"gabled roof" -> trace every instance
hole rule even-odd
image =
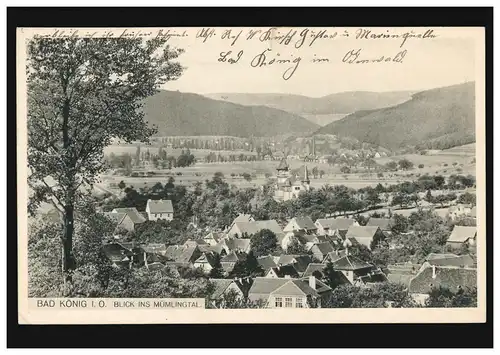
[[[249,222],[254,221],[253,217],[249,214],[239,214],[233,221],[233,223],[240,222]]]
[[[351,226],[355,224],[355,220],[350,218],[330,218],[326,219],[318,219],[315,224],[319,224],[322,228],[327,229],[334,230],[338,229],[339,230],[346,230]]]
[[[468,239],[473,238],[476,236],[476,231],[477,231],[476,227],[470,226],[456,226],[458,225],[454,226],[453,230],[447,241],[450,242],[463,243],[467,241]]]
[[[435,278],[433,278],[433,266],[429,265],[420,271],[409,283],[409,293],[416,293],[427,294],[434,287],[439,287],[439,286],[448,288],[455,293],[460,285],[463,288],[467,287],[470,288],[477,287],[477,270],[472,268],[442,267],[434,266],[435,270]]]
[[[293,265],[282,265],[284,266],[280,266],[272,268],[273,272],[277,275],[275,276],[282,278],[286,276],[295,277],[299,277],[299,275],[297,271],[294,267]]]
[[[347,253],[346,249],[341,249],[343,250],[335,250],[330,252],[325,256],[325,260],[327,259],[332,262],[341,258],[347,255],[346,253]]]
[[[219,242],[218,244],[214,245],[205,244],[201,244],[197,245],[199,250],[202,252],[206,252],[208,253],[212,252],[220,255],[222,253],[223,247],[223,242]]]
[[[173,207],[171,200],[153,200],[149,199],[147,202],[147,206],[149,207],[149,212],[153,214],[156,213],[172,213],[174,212]]]
[[[290,279],[278,278],[272,278],[256,277],[249,291],[249,294],[269,294],[285,284],[286,283],[290,282]]]
[[[297,217],[293,218],[290,222],[295,221],[295,222],[299,228],[299,229],[308,230],[315,230],[318,228],[317,227],[314,223],[310,217],[306,216],[304,217]]]
[[[225,243],[229,250],[232,251],[242,250],[243,251],[248,250],[250,247],[250,239],[236,238],[232,238],[227,240],[226,239]]]
[[[140,247],[143,251],[147,253],[158,254],[165,254],[167,249],[167,248],[166,244],[156,243],[150,243],[146,245],[141,245]]]
[[[305,277],[312,276],[315,271],[319,271],[322,275],[323,273],[323,271],[326,266],[326,264],[320,263],[310,263],[304,272],[302,276]]]
[[[409,286],[411,280],[414,276],[413,274],[401,273],[391,273],[387,275],[387,277],[388,281],[394,283],[398,283],[403,285],[407,287]]]
[[[137,224],[144,223],[147,219],[134,207],[130,208],[116,208],[112,211],[117,211],[115,212],[119,214],[123,213],[128,215],[134,224]]]
[[[114,223],[119,224],[120,224],[127,214],[126,213],[112,212],[104,212],[103,215],[111,219]]]
[[[303,244],[310,243],[317,243],[318,241],[318,237],[315,235],[309,235],[305,234],[303,235],[300,234],[296,235],[297,239]]]
[[[179,245],[172,245],[168,246],[166,251],[165,256],[168,260],[177,262],[178,263],[188,263],[192,261],[193,255],[198,249],[198,247],[187,246]]]
[[[215,262],[215,258],[214,254],[210,253],[202,253],[202,255],[198,258],[196,259],[195,263],[207,263],[213,266]]]
[[[287,265],[292,263],[295,262],[295,256],[293,255],[289,255],[283,254],[279,256],[279,259],[278,264],[283,265]]]
[[[285,296],[297,296],[306,297],[309,295],[317,297],[318,293],[307,284],[305,282],[298,280],[291,280],[278,288],[272,292],[271,292],[275,297],[280,295]]]
[[[391,230],[391,226],[393,222],[391,219],[385,218],[377,218],[371,217],[368,221],[366,225],[367,226],[374,226],[379,227],[382,231],[386,231]]]
[[[272,230],[271,231],[276,234],[282,234],[283,232],[281,228],[278,223],[274,220],[258,220],[260,221],[246,222],[237,222],[233,225],[237,226],[241,233],[246,233],[250,236],[251,235],[256,234],[264,229]]]
[[[430,265],[443,266],[447,266],[468,267],[472,267],[474,266],[476,262],[472,256],[470,255],[460,255],[462,256],[444,258],[440,259],[432,259],[427,261]]]
[[[103,245],[103,251],[108,258],[109,259],[114,262],[116,262],[123,261],[127,256],[127,260],[129,260],[128,256],[129,257],[133,255],[133,254],[130,250],[124,247],[118,243],[111,243]]]
[[[221,263],[230,262],[235,262],[239,261],[239,257],[234,251],[225,256],[221,259]]]
[[[302,273],[307,269],[308,265],[312,263],[312,259],[311,256],[307,255],[302,255],[294,257],[296,262],[293,265],[297,272]]]
[[[210,299],[217,299],[222,296],[227,289],[234,281],[229,279],[209,279],[209,282],[213,283],[215,287],[214,292],[210,295]]]
[[[204,239],[213,239],[217,242],[218,242],[226,237],[226,234],[222,232],[211,232],[205,236]]]
[[[333,251],[335,251],[334,250],[333,246],[329,243],[317,243],[312,246],[311,250],[314,254],[314,251],[318,251],[324,256]]]
[[[347,255],[343,257],[333,262],[332,262],[334,270],[340,270],[353,271],[363,269],[371,268],[374,266],[354,256],[350,255]]]
[[[352,225],[354,226],[349,227],[346,234],[346,238],[368,238],[372,239],[375,235],[377,231],[380,228],[377,226],[356,226]]]
[[[275,262],[273,257],[271,256],[264,256],[266,257],[261,257],[257,258],[257,261],[261,268],[265,270],[276,267],[277,265]]]

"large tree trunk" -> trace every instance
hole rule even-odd
[[[62,266],[63,268],[63,272],[67,274],[71,270],[75,269],[75,261],[73,255],[73,243],[74,221],[74,207],[68,204],[65,208],[64,222],[63,239],[63,252],[62,256],[63,260]]]

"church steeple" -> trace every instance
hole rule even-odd
[[[283,158],[280,162],[280,163],[277,168],[278,171],[288,171],[289,169],[286,158]]]

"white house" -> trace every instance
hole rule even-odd
[[[150,221],[162,220],[166,220],[170,221],[173,220],[173,214],[174,212],[172,202],[169,200],[152,200],[150,199],[147,201],[146,212]]]

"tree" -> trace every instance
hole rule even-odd
[[[290,255],[300,255],[307,254],[307,250],[304,245],[303,245],[295,238],[294,237],[291,243],[286,249],[286,253]]]
[[[126,185],[122,179],[118,185],[118,186],[122,191],[126,186]]]
[[[214,259],[212,267],[212,269],[210,272],[210,278],[214,278],[216,279],[223,278],[225,273],[221,263],[221,259],[219,254],[214,254]]]
[[[240,255],[239,259],[236,263],[233,269],[230,273],[230,277],[239,277],[237,278],[247,277],[252,276],[250,277],[263,276],[264,270],[260,266],[252,250],[248,254],[244,254]]]
[[[251,237],[251,248],[253,252],[257,257],[270,254],[276,251],[278,246],[278,241],[275,233],[268,229],[263,229]]]
[[[413,167],[413,163],[407,159],[401,159],[398,163],[399,167],[403,170],[408,170],[412,168]]]
[[[460,288],[456,293],[452,291],[448,288],[439,286],[441,287],[434,287],[429,293],[429,298],[425,302],[425,306],[434,308],[467,307],[477,307],[477,288],[471,288],[473,289],[466,288],[464,289]]]
[[[424,168],[424,164],[419,164],[418,167],[420,169]]]
[[[246,172],[242,174],[242,175],[245,180],[250,182],[252,179],[252,178],[251,174],[250,174]]]
[[[332,262],[328,262],[326,266],[323,270],[323,274],[324,276],[323,280],[334,290],[339,286],[345,284],[347,280],[346,279],[341,272],[334,269]]]
[[[351,173],[350,172],[350,168],[347,166],[342,166],[340,169],[341,172],[345,174]]]
[[[145,41],[140,38],[35,38],[28,43],[28,64],[27,68],[28,96],[28,164],[30,172],[28,183],[34,194],[30,196],[29,211],[33,213],[40,202],[53,198],[63,216],[64,224],[61,238],[63,266],[66,281],[72,281],[68,272],[76,267],[73,252],[74,214],[75,206],[84,194],[81,187],[93,184],[105,166],[102,160],[103,150],[115,136],[129,142],[136,140],[146,141],[155,130],[148,127],[141,109],[145,98],[156,93],[158,87],[168,81],[178,78],[182,72],[180,64],[173,62],[183,51],[166,46],[167,38],[158,37]],[[46,183],[51,178],[56,184]]]
[[[325,174],[325,171],[323,170],[319,170],[319,175],[321,179]]]
[[[140,160],[141,154],[140,145],[137,145],[135,157],[135,165],[138,166],[140,165],[140,162],[141,158]]]
[[[463,194],[458,198],[458,203],[467,204],[469,204],[475,206],[476,204],[476,195],[468,192],[467,192]]]
[[[316,178],[318,176],[319,172],[319,171],[318,167],[314,166],[316,167],[313,167],[312,172],[313,177]]]
[[[391,161],[387,163],[386,164],[387,169],[391,170],[392,171],[398,170],[397,169],[398,165],[395,161]]]

